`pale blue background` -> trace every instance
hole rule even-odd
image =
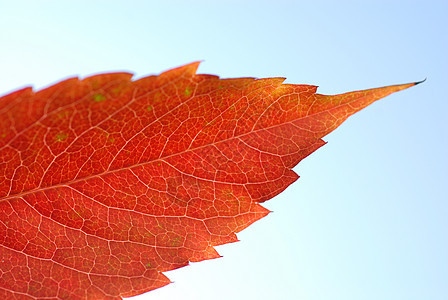
[[[350,119],[325,139],[329,143],[305,160],[295,169],[302,177],[282,194],[265,205],[274,212],[239,234],[240,242],[217,248],[224,257],[166,273],[175,283],[136,299],[292,299],[315,300],[444,300],[448,299],[448,158],[448,96],[448,1],[158,1],[91,1],[0,1],[0,95],[31,83],[38,89],[70,75],[84,75],[113,70],[129,70],[140,76],[157,73],[192,61],[204,60],[198,72],[216,74],[225,77],[252,76],[260,77],[285,76],[288,83],[306,83],[320,85],[319,92],[328,94],[428,79],[424,84],[399,93],[373,105]]]

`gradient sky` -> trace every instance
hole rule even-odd
[[[1,1],[0,3],[0,96],[29,84],[39,89],[69,76],[121,70],[134,72],[137,77],[157,73],[192,61],[203,60],[198,72],[230,77],[287,77],[287,82],[319,85],[319,93],[332,94],[361,89],[428,79],[425,83],[381,100],[354,116],[326,138],[327,144],[294,168],[301,178],[283,193],[265,204],[273,213],[238,234],[240,242],[217,247],[223,258],[194,264],[165,274],[175,283],[134,299],[215,299],[388,300],[448,300],[448,124],[448,54],[448,1],[219,1]]]

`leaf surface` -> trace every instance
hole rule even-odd
[[[132,81],[129,73],[108,73],[82,79],[72,78],[37,92],[27,88],[0,97],[0,299],[16,298],[121,299],[161,287],[171,282],[162,272],[181,267],[193,262],[220,257],[213,246],[237,241],[236,233],[270,212],[259,204],[278,194],[299,177],[291,168],[325,143],[321,138],[335,129],[349,116],[381,98],[416,84],[398,85],[331,96],[316,94],[316,86],[283,84],[284,78],[255,79],[251,78],[221,79],[216,76],[195,74],[199,63],[193,63],[160,74]]]

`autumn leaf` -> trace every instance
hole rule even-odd
[[[82,79],[72,78],[37,92],[25,88],[0,98],[0,298],[119,299],[140,294],[163,286],[171,282],[162,272],[185,266],[189,263],[220,257],[213,246],[237,241],[236,233],[270,212],[259,204],[278,194],[299,177],[291,168],[325,143],[321,138],[335,129],[349,116],[381,98],[417,83],[398,85],[331,96],[316,94],[316,86],[283,84],[284,78],[255,79],[251,78],[221,79],[217,76],[196,74],[197,62],[162,73],[133,81],[129,73],[109,73]]]

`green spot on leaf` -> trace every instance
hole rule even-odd
[[[0,138],[5,138],[6,137],[6,133],[2,133],[1,135],[0,133]]]
[[[184,92],[184,93],[188,98],[192,93],[193,92],[191,87],[187,87]]]
[[[57,134],[55,138],[57,142],[61,142],[67,139],[68,135],[68,134],[61,132]]]
[[[152,106],[148,106],[147,105],[146,110],[150,112],[151,110],[152,112],[153,108]]]
[[[176,247],[180,246],[181,239],[180,238],[180,237],[176,237],[172,239],[170,244],[172,245],[170,246]]]
[[[104,95],[100,94],[94,94],[93,96],[93,100],[96,102],[102,102],[106,100],[106,97]]]
[[[147,268],[151,268],[151,263],[147,263],[146,266]]]

